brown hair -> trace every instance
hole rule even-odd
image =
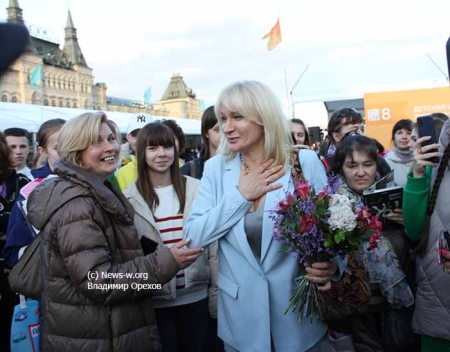
[[[42,147],[43,149],[47,148],[48,138],[53,134],[56,132],[60,131],[60,130],[65,123],[66,121],[63,119],[52,119],[43,123],[40,127],[38,131],[37,137],[38,139],[38,146]]]
[[[184,133],[181,127],[177,124],[175,120],[169,120],[163,119],[161,122],[165,125],[169,127],[171,129],[178,141],[179,147],[179,153],[185,152],[184,151],[186,143],[186,138]]]
[[[335,132],[339,133],[343,125],[347,125],[351,124],[362,123],[363,121],[362,115],[354,108],[344,108],[334,112],[329,119],[328,124],[327,132],[330,139],[330,144],[336,145],[336,141],[334,140],[333,133]],[[345,120],[345,124],[342,123],[343,120]]]
[[[11,157],[11,150],[8,145],[4,133],[0,133],[0,165],[3,165],[0,169],[0,183],[3,183],[9,175],[14,166]]]
[[[150,146],[174,147],[174,160],[170,168],[172,183],[180,204],[179,213],[183,213],[185,204],[186,182],[186,178],[182,176],[179,166],[179,154],[175,146],[175,136],[171,129],[163,123],[159,122],[153,122],[144,126],[139,133],[137,143],[137,154],[136,152],[138,171],[138,176],[136,184],[139,191],[153,212],[159,206],[160,201],[154,189],[154,186],[148,171],[148,167],[146,161],[146,148]]]
[[[398,131],[404,129],[410,132],[411,132],[414,127],[414,124],[412,120],[408,119],[402,119],[398,121],[397,121],[393,127],[391,141],[394,142],[394,147],[395,145],[395,135],[397,132]]]
[[[201,135],[203,144],[204,152],[203,159],[205,162],[209,158],[213,156],[214,155],[210,156],[209,143],[208,139],[206,135],[208,131],[214,127],[218,122],[217,118],[214,111],[214,106],[209,106],[204,112],[202,116],[201,127]]]
[[[305,138],[304,145],[311,147],[311,143],[308,129],[304,123],[301,119],[293,118],[289,121],[291,121],[291,123],[296,123],[301,125],[302,126],[303,126],[305,133]],[[294,144],[296,144],[296,140],[294,135],[293,138],[294,136]]]

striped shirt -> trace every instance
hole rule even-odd
[[[155,188],[155,191],[158,196],[160,203],[154,214],[157,228],[160,233],[161,239],[166,247],[171,248],[176,243],[183,239],[183,214],[178,214],[179,208],[179,203],[178,198],[172,185],[161,188]],[[184,270],[180,270],[176,275],[176,286],[177,290],[185,288],[186,284]]]
[[[160,203],[158,207],[153,213],[157,228],[164,245],[169,248],[183,239],[183,221],[184,215],[179,213],[179,201],[173,186],[159,188],[155,188],[155,191],[158,196]],[[179,306],[194,303],[207,297],[207,285],[192,285],[185,276],[185,270],[180,270],[176,275],[176,298],[171,300],[163,299],[155,299],[154,304],[155,309]]]

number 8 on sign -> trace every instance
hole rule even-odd
[[[382,120],[388,121],[387,120],[391,119],[391,115],[390,108],[385,108],[381,109],[381,116]]]

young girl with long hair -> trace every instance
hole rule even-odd
[[[140,132],[137,144],[137,154],[138,176],[136,183],[129,186],[124,193],[132,205],[135,211],[135,224],[145,254],[165,246],[169,248],[184,238],[184,232],[183,228],[193,200],[197,193],[199,181],[190,177],[182,176],[178,165],[178,152],[175,146],[174,135],[170,128],[159,122],[147,124]],[[174,279],[154,293],[154,303],[156,319],[161,340],[164,351],[203,351],[207,331],[208,313],[207,292],[209,280],[209,270],[206,257],[203,253],[191,266],[179,271]]]

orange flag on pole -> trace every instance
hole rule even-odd
[[[270,31],[270,32],[263,36],[262,39],[270,38],[267,45],[267,48],[269,51],[275,48],[281,41],[281,35],[280,22],[278,17],[277,23],[274,26]]]

